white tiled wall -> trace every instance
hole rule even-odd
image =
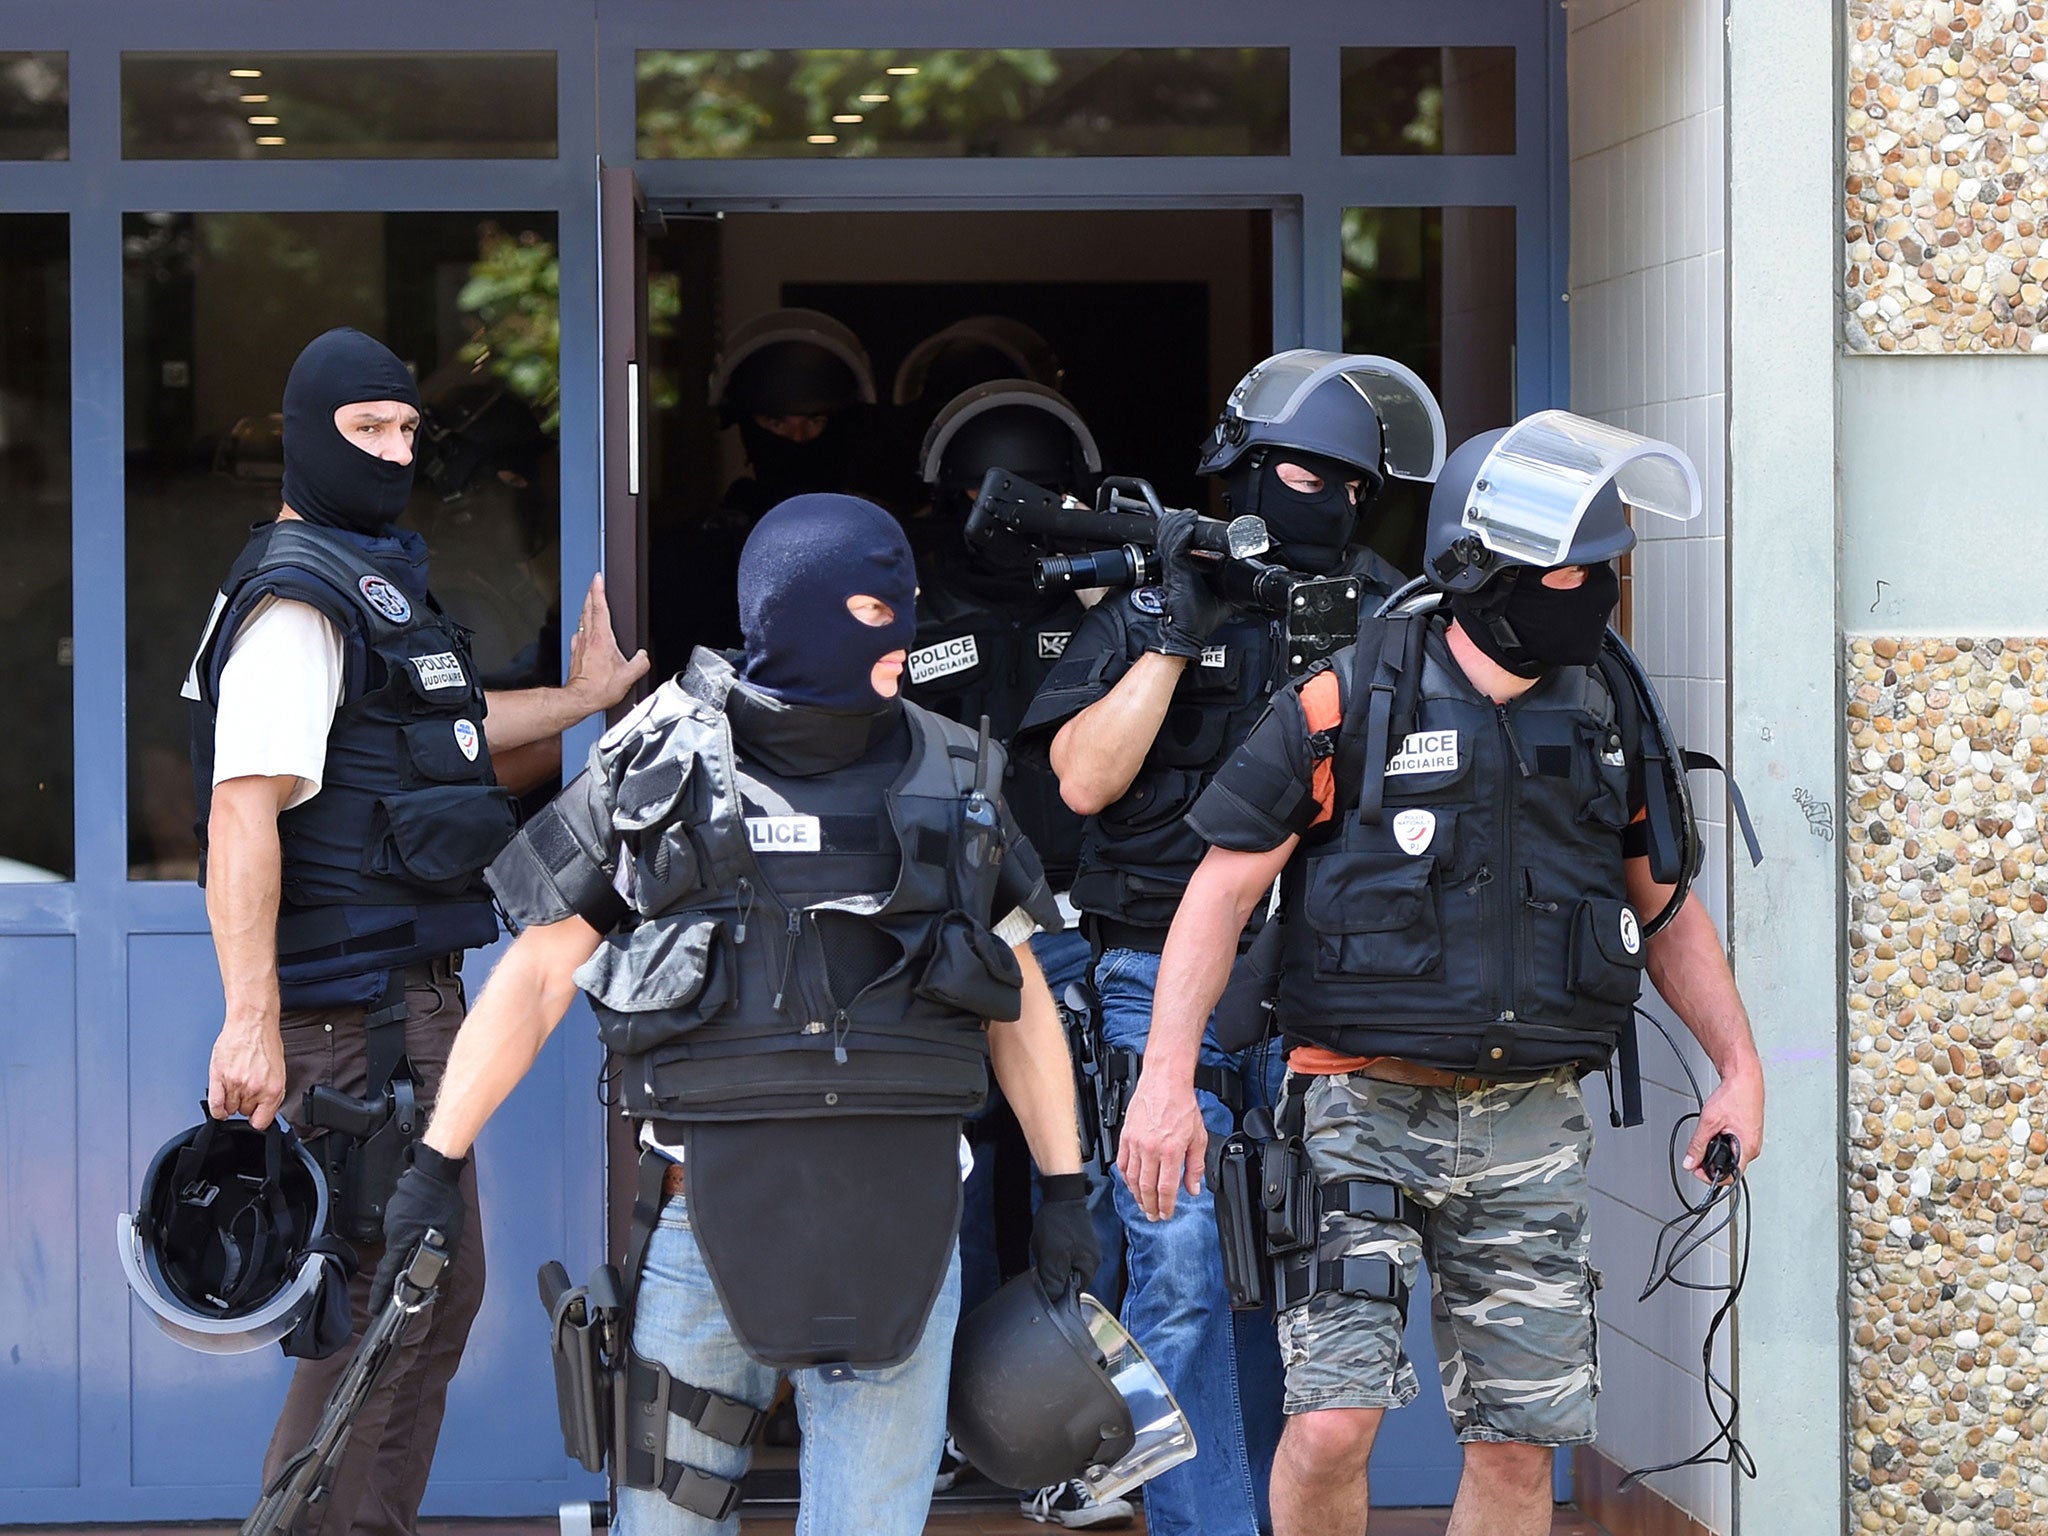
[[[1655,678],[1675,728],[1686,744],[1724,756],[1726,715],[1724,14],[1722,0],[1568,0],[1572,408],[1678,445],[1699,469],[1707,506],[1689,526],[1643,517],[1633,565],[1633,644]],[[1667,1128],[1693,1105],[1681,1070],[1655,1032],[1645,1030],[1646,1125],[1623,1133],[1600,1124],[1601,1149],[1595,1160],[1594,1262],[1604,1273],[1600,1450],[1627,1468],[1668,1461],[1689,1453],[1713,1433],[1702,1396],[1700,1348],[1714,1298],[1671,1289],[1639,1305],[1658,1225],[1678,1210],[1662,1160]],[[1706,1467],[1658,1477],[1653,1486],[1718,1532],[1732,1528],[1727,1469]],[[1717,781],[1697,774],[1693,783],[1708,842],[1707,864],[1696,889],[1725,928],[1727,821]],[[1711,1088],[1711,1067],[1662,1005],[1653,1005],[1685,1047],[1694,1072]],[[1725,1270],[1725,1248],[1710,1261],[1717,1279]]]

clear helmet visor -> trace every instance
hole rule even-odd
[[[290,1280],[264,1301],[226,1316],[209,1316],[174,1300],[152,1274],[137,1216],[126,1212],[117,1219],[117,1243],[124,1274],[131,1292],[143,1303],[157,1327],[173,1341],[203,1354],[224,1355],[255,1352],[283,1340],[316,1305],[323,1280],[323,1262],[317,1254],[305,1254]]]
[[[1302,349],[1280,353],[1253,369],[1233,391],[1228,407],[1248,421],[1281,425],[1288,421],[1312,392],[1327,380],[1338,376],[1368,402],[1380,422],[1385,462],[1389,473],[1409,480],[1434,481],[1448,452],[1442,411],[1428,387],[1412,370],[1386,357]]]
[[[1532,414],[1508,430],[1487,454],[1467,496],[1462,523],[1489,549],[1530,565],[1546,567],[1567,563],[1581,522],[1597,494],[1612,481],[1622,501],[1639,511],[1683,522],[1697,516],[1703,503],[1697,473],[1687,456],[1675,446],[1559,409]]]
[[[1095,1500],[1107,1502],[1195,1456],[1197,1448],[1192,1428],[1160,1374],[1118,1320],[1094,1296],[1084,1293],[1079,1296],[1079,1307],[1105,1370],[1129,1411],[1135,1438],[1129,1450],[1112,1464],[1088,1466],[1080,1475]]]

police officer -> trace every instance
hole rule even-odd
[[[915,601],[915,569],[901,527],[881,508],[848,496],[810,495],[783,502],[749,536],[738,576],[745,645],[739,664],[704,649],[595,747],[588,769],[491,866],[491,887],[524,931],[496,971],[458,1041],[422,1163],[409,1170],[389,1208],[383,1287],[425,1229],[464,1225],[450,1174],[581,988],[589,995],[643,1145],[644,1263],[637,1268],[632,1348],[668,1373],[655,1412],[667,1427],[666,1456],[618,1467],[620,1529],[631,1533],[736,1531],[737,1481],[781,1373],[792,1376],[804,1431],[805,1529],[909,1535],[923,1528],[944,1433],[949,1351],[958,1308],[961,1118],[983,1102],[990,1061],[1049,1180],[1032,1245],[1047,1290],[1064,1295],[1094,1268],[1065,1044],[1026,939],[1058,918],[1033,853],[1001,805],[1002,750],[898,697]]]
[[[1202,1030],[1245,918],[1281,877],[1282,963],[1276,1009],[1293,1048],[1288,1096],[1301,1107],[1312,1180],[1323,1200],[1317,1261],[1279,1296],[1289,1419],[1271,1482],[1276,1536],[1365,1530],[1367,1460],[1384,1410],[1411,1401],[1419,1388],[1400,1346],[1407,1287],[1426,1261],[1445,1399],[1467,1460],[1451,1529],[1528,1536],[1551,1529],[1551,1447],[1591,1441],[1597,1384],[1586,1170],[1592,1135],[1578,1077],[1606,1066],[1626,1032],[1644,969],[1720,1071],[1684,1158],[1696,1170],[1712,1136],[1732,1133],[1745,1163],[1761,1148],[1764,1084],[1750,1029],[1711,919],[1695,896],[1665,912],[1672,889],[1652,875],[1650,801],[1670,787],[1646,771],[1647,689],[1603,658],[1603,630],[1619,594],[1614,560],[1634,544],[1616,480],[1641,512],[1697,510],[1697,484],[1677,450],[1556,411],[1471,440],[1450,458],[1431,498],[1426,577],[1448,596],[1435,612],[1366,625],[1357,644],[1285,691],[1196,804],[1191,823],[1213,845],[1184,895],[1166,948],[1144,1070],[1122,1141],[1122,1171],[1143,1210],[1164,1217],[1199,1183],[1206,1132],[1190,1086]]]
[[[807,308],[785,308],[762,313],[736,328],[727,340],[710,380],[710,400],[722,427],[736,429],[749,471],[728,483],[717,506],[653,544],[650,586],[666,598],[652,609],[651,630],[657,660],[665,671],[679,671],[696,645],[724,650],[740,640],[733,574],[748,532],[761,515],[787,497],[808,493],[853,491],[862,476],[856,450],[863,445],[859,420],[877,398],[867,352],[853,332],[828,314]]]
[[[619,700],[648,665],[617,651],[600,583],[593,581],[565,687],[485,694],[469,657],[466,631],[449,621],[428,592],[425,543],[392,523],[407,507],[421,402],[406,367],[382,344],[352,329],[320,335],[297,358],[285,386],[283,510],[256,530],[222,586],[185,689],[194,706],[193,749],[207,904],[227,1005],[208,1071],[211,1115],[246,1115],[260,1129],[281,1111],[301,1125],[316,1152],[333,1144],[299,1117],[314,1085],[359,1097],[398,1082],[422,1104],[431,1102],[463,1009],[460,952],[495,940],[498,926],[479,873],[513,833],[511,802],[493,775],[491,753],[540,740]],[[483,1289],[480,1247],[445,1280],[430,1330],[359,1419],[330,1496],[314,1513],[312,1530],[410,1533],[431,1462],[445,1393]],[[266,1482],[308,1438],[347,1355],[299,1364],[266,1457]],[[342,1222],[373,1234],[386,1189],[366,1189]],[[368,1271],[354,1285],[355,1326],[365,1325]],[[474,1176],[460,1185],[474,1223]]]
[[[1047,752],[1066,803],[1088,819],[1072,896],[1095,947],[1104,1040],[1111,1049],[1143,1052],[1165,935],[1204,846],[1185,818],[1204,785],[1231,757],[1291,667],[1279,617],[1237,607],[1223,597],[1193,545],[1194,515],[1175,511],[1162,519],[1158,540],[1162,583],[1106,599],[1089,612],[1026,715],[1019,747]],[[1263,517],[1274,544],[1267,558],[1302,574],[1352,576],[1369,602],[1391,590],[1397,573],[1354,541],[1387,473],[1429,478],[1440,461],[1440,426],[1427,391],[1404,370],[1376,359],[1297,351],[1268,360],[1238,384],[1202,454],[1201,471],[1221,476],[1230,513]],[[1147,1489],[1147,1530],[1164,1535],[1250,1536],[1257,1525],[1233,1356],[1216,1345],[1232,1333],[1207,1196],[1184,1201],[1173,1220],[1152,1219],[1121,1186],[1114,1192],[1128,1244],[1124,1321],[1165,1377],[1192,1422],[1203,1453]],[[1222,1134],[1234,1113],[1218,1090],[1240,1094],[1233,1065],[1211,1035],[1202,1043],[1202,1111]]]

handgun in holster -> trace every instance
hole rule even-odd
[[[558,1410],[566,1451],[588,1471],[601,1471],[612,1446],[620,1381],[613,1373],[622,1284],[617,1267],[607,1264],[594,1271],[585,1286],[572,1287],[565,1266],[552,1260],[538,1272],[541,1302],[548,1313]]]
[[[1100,1167],[1108,1163],[1107,1140],[1102,1133],[1106,1083],[1103,1047],[1099,1031],[1099,998],[1085,982],[1069,983],[1058,1005],[1068,1045],[1075,1087],[1078,1129],[1083,1163]]]
[[[328,1178],[333,1231],[345,1239],[368,1243],[382,1242],[385,1207],[409,1161],[412,1144],[424,1133],[425,1124],[405,1050],[406,1003],[402,974],[394,971],[391,990],[365,1017],[368,1061],[365,1096],[357,1097],[320,1084],[308,1089],[304,1102],[303,1122],[328,1133],[309,1143]]]
[[[1323,1291],[1335,1290],[1396,1303],[1405,1318],[1408,1289],[1398,1265],[1381,1258],[1320,1258],[1319,1243],[1322,1216],[1332,1213],[1371,1216],[1390,1221],[1407,1220],[1407,1201],[1399,1186],[1379,1180],[1355,1179],[1318,1184],[1301,1135],[1281,1135],[1270,1112],[1260,1106],[1245,1113],[1243,1127],[1222,1142],[1211,1177],[1229,1304],[1236,1310],[1290,1310]]]

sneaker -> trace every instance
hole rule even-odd
[[[1098,1503],[1080,1480],[1075,1479],[1041,1489],[1019,1503],[1020,1514],[1028,1520],[1070,1528],[1086,1528],[1130,1525],[1134,1518],[1134,1506],[1122,1497]]]
[[[952,1436],[948,1435],[945,1440],[939,1465],[934,1484],[934,1492],[948,1492],[959,1483],[977,1475],[972,1464],[958,1446]]]

